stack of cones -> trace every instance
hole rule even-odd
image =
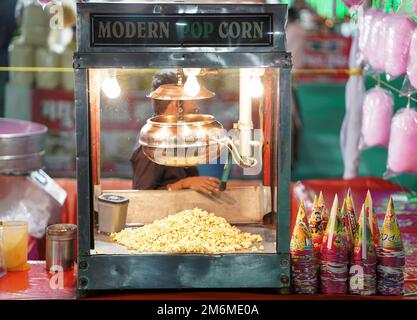
[[[317,292],[317,269],[315,266],[315,253],[310,232],[307,221],[304,203],[302,202],[299,208],[298,213],[291,240],[290,248],[291,260],[291,271],[292,286],[295,293],[302,294],[313,294]]]
[[[338,198],[336,194],[333,204],[329,221],[324,234],[320,252],[320,287],[322,293],[331,294],[346,294],[348,290],[347,289],[349,246],[348,236],[342,222],[341,212],[338,206]]]
[[[363,204],[359,220],[359,226],[355,236],[353,253],[351,257],[350,280],[349,285],[350,293],[362,295],[372,295],[376,293],[376,268],[377,258],[371,230],[365,210],[365,206]]]
[[[404,279],[405,256],[401,237],[393,203],[392,197],[390,197],[388,206],[381,232],[379,246],[377,249],[378,262],[377,271],[378,281],[377,285],[378,293],[385,295],[403,295]]]

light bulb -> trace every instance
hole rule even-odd
[[[187,95],[192,96],[197,96],[200,91],[200,86],[197,79],[195,75],[189,75],[184,85],[184,90]]]
[[[261,79],[259,75],[255,75],[251,77],[251,96],[255,98],[256,98],[260,97],[263,93],[264,89]]]
[[[116,77],[111,77],[107,76],[103,81],[101,85],[102,90],[108,98],[113,99],[117,98],[120,94],[121,93],[121,89]]]

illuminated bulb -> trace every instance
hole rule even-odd
[[[200,91],[200,86],[197,79],[195,75],[189,75],[184,85],[184,90],[187,95],[192,96],[197,96]]]
[[[108,98],[113,99],[117,98],[120,94],[121,93],[121,89],[116,77],[111,77],[107,76],[103,81],[101,85],[102,90]]]
[[[255,98],[256,98],[260,97],[263,93],[264,89],[260,76],[256,75],[255,75],[251,77],[251,96]]]

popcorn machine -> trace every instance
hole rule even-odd
[[[77,34],[78,50],[74,56],[76,96],[78,205],[78,295],[103,290],[227,288],[270,288],[288,291],[290,283],[289,235],[290,219],[290,79],[291,57],[285,50],[285,29],[288,6],[279,4],[240,4],[226,2],[206,3],[154,3],[80,1],[77,6],[78,25]],[[144,157],[156,165],[171,168],[213,166],[222,167],[221,188],[212,195],[189,189],[151,188],[147,190],[105,190],[102,185],[102,177],[111,176],[112,170],[101,165],[107,149],[115,148],[120,157],[128,159],[135,146],[140,147]],[[104,234],[97,230],[97,199],[106,194],[129,198],[125,234]],[[132,132],[116,140],[104,135],[105,119],[127,117],[133,122]],[[169,69],[175,80],[151,89],[151,78],[163,69]],[[154,100],[173,106],[173,113],[158,114],[151,105]],[[169,226],[176,225],[176,232],[189,232],[186,237],[167,235]],[[149,243],[143,244],[151,230],[159,230]],[[189,223],[198,231],[182,230],[181,223]],[[222,232],[223,227],[237,235],[232,245],[230,232]],[[190,101],[199,107],[188,110],[186,106]],[[234,178],[244,182],[227,181],[231,171]],[[171,242],[158,246],[163,238]],[[123,109],[127,105],[133,105],[132,109]],[[237,239],[251,239],[236,243]],[[126,235],[125,241],[117,241]]]

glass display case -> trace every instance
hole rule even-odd
[[[290,283],[289,240],[290,212],[290,114],[290,79],[291,57],[285,50],[285,28],[288,6],[276,4],[188,3],[138,3],[133,1],[112,3],[107,1],[98,3],[78,2],[78,49],[74,57],[76,92],[78,206],[78,295],[103,290],[225,288],[268,288],[288,290]],[[111,176],[116,164],[110,165],[102,151],[104,146],[125,163],[130,158],[133,168],[126,168],[126,178],[132,178],[132,188],[106,191],[102,186],[101,180]],[[121,227],[104,231],[104,215],[100,204],[104,198],[123,199],[105,214],[112,219],[121,212]],[[175,182],[187,176],[210,176],[207,181],[220,181],[214,191],[208,184],[198,188],[183,184],[177,189]],[[174,172],[183,172],[179,176],[171,177]],[[109,118],[113,127],[108,127]]]

